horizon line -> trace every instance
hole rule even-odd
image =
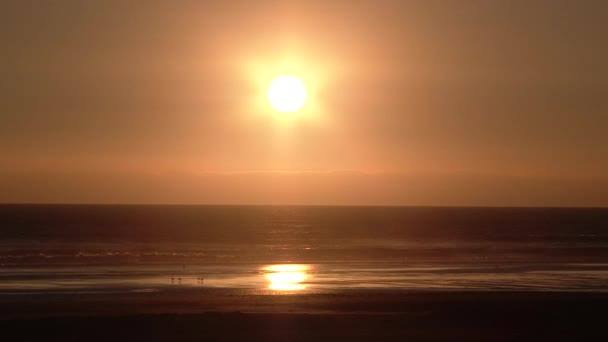
[[[0,206],[95,206],[163,206],[220,207],[375,207],[398,208],[477,208],[482,209],[486,208],[490,209],[494,208],[515,209],[608,209],[608,206],[578,206],[574,205],[566,206],[554,206],[532,205],[529,206],[519,205],[446,205],[436,204],[432,205],[420,204],[416,205],[412,204],[278,204],[274,203],[262,204],[238,204],[232,203],[228,204],[214,203],[105,203],[95,203],[89,202],[85,203],[67,202],[0,202]]]

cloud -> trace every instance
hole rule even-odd
[[[41,173],[0,173],[0,202],[11,203],[111,203],[180,204],[267,204],[338,205],[427,205],[486,206],[608,206],[608,179],[582,179],[530,177],[461,173],[371,173],[333,171],[335,172],[248,172],[226,173],[123,173],[119,172]]]

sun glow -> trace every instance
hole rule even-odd
[[[307,278],[307,274],[308,266],[304,265],[288,264],[281,265],[276,265],[268,266],[263,269],[266,272],[265,276],[270,283],[269,285],[269,289],[276,290],[290,291],[297,290],[302,290],[307,287],[304,283]]]
[[[267,97],[273,108],[283,113],[294,113],[300,110],[306,103],[308,95],[304,82],[298,77],[291,75],[282,75],[273,79],[270,84],[267,91]]]
[[[291,128],[300,126],[304,124],[325,125],[329,123],[328,108],[325,101],[327,92],[340,68],[327,60],[320,60],[313,56],[293,54],[284,54],[276,58],[262,58],[258,56],[251,56],[243,60],[241,67],[244,79],[248,83],[249,101],[242,101],[242,115],[251,118],[256,117],[262,120],[270,119],[279,134],[291,132]]]

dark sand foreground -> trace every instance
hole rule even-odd
[[[180,291],[164,293],[110,294],[59,294],[41,297],[29,295],[0,295],[1,316],[0,327],[4,341],[47,340],[78,341],[204,341],[212,340],[229,341],[299,341],[304,340],[327,341],[451,340],[456,341],[553,340],[608,340],[608,293],[512,292],[444,292],[380,293],[358,291],[328,294],[276,295],[243,295],[227,292]]]

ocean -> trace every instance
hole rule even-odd
[[[247,293],[277,294],[367,290],[372,291],[608,291],[608,209],[576,208],[388,207],[290,206],[189,206],[149,205],[0,205],[0,295],[39,294],[51,293],[158,292],[185,289],[232,289]]]

